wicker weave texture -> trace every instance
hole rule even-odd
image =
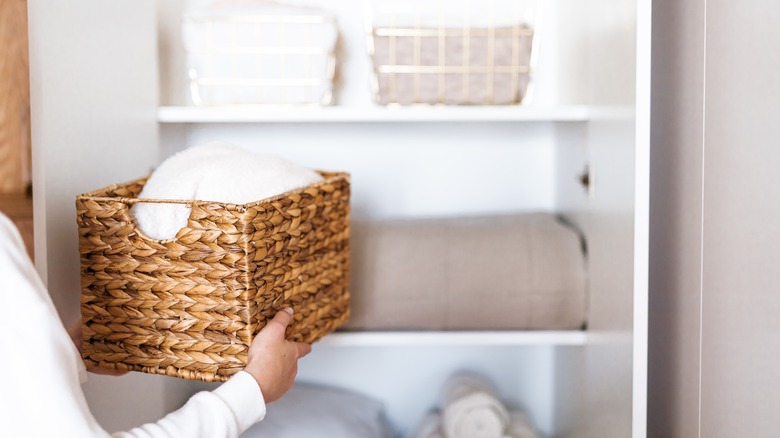
[[[207,381],[224,381],[246,365],[248,348],[254,336],[276,312],[287,306],[294,308],[294,319],[287,332],[288,339],[311,343],[343,324],[349,316],[349,174],[322,172],[324,181],[273,198],[244,205],[223,204],[218,202],[137,200],[146,178],[77,196],[76,205],[80,240],[83,338],[82,356],[87,364],[111,369],[130,370]],[[136,202],[175,202],[189,204],[192,208],[188,225],[173,239],[160,241],[148,238],[139,231],[128,209]]]

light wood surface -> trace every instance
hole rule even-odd
[[[30,137],[29,112],[29,75],[27,41],[27,0],[5,0],[0,3],[0,96],[4,96],[0,100],[0,193],[23,193],[30,177],[29,167],[30,159],[29,141]]]

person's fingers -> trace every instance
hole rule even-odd
[[[309,344],[298,342],[293,343],[296,345],[297,349],[297,354],[298,358],[301,358],[305,356],[310,353],[311,349],[311,345]]]
[[[124,370],[109,369],[100,367],[88,366],[86,371],[96,374],[112,376],[122,376],[128,373],[128,371]]]
[[[292,322],[293,318],[293,312],[291,308],[286,308],[281,311],[277,312],[273,319],[269,321],[266,327],[278,327],[278,329],[281,329],[282,335],[288,325]]]
[[[83,330],[82,329],[82,323],[81,319],[77,319],[70,324],[66,330],[70,333]]]

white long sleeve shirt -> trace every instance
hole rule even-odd
[[[0,325],[0,437],[72,437],[76,438],[109,437],[129,438],[133,437],[210,438],[236,437],[265,416],[266,408],[259,386],[251,375],[242,371],[213,391],[196,393],[182,408],[169,414],[157,422],[143,425],[129,431],[110,434],[99,425],[91,413],[81,388],[81,383],[86,377],[86,371],[80,355],[63,326],[47,291],[37,274],[26,252],[20,235],[8,218],[0,212]]]

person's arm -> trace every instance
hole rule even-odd
[[[47,291],[27,255],[18,232],[9,219],[0,213],[0,292],[8,306],[0,319],[0,348],[4,353],[4,360],[0,361],[0,372],[6,378],[0,398],[0,435],[33,437],[70,436],[84,438],[110,436],[93,417],[80,386],[80,377],[86,374],[81,357],[62,324]],[[292,318],[289,312],[280,312],[257,336],[250,348],[248,366],[214,391],[196,394],[181,408],[157,422],[114,434],[118,437],[177,437],[210,438],[235,437],[264,416],[265,404],[278,399],[291,386],[297,370],[297,360],[310,351],[310,346],[284,340],[284,328]]]
[[[149,423],[127,431],[115,433],[111,436],[118,438],[198,437],[236,437],[258,421],[262,420],[266,410],[262,395],[254,378],[242,370],[213,391],[200,392],[191,397],[183,407],[169,414],[155,423]]]
[[[292,309],[278,312],[257,336],[250,347],[247,367],[212,392],[202,392],[195,395],[181,408],[155,423],[145,425],[127,432],[121,432],[113,435],[118,438],[195,437],[236,437],[265,416],[265,403],[277,400],[291,387],[297,371],[297,360],[309,352],[311,347],[307,344],[286,341],[284,335],[287,326],[292,320]]]

